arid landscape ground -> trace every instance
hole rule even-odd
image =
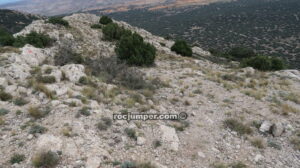
[[[249,67],[241,69],[236,61],[225,65],[210,62],[212,55],[198,47],[193,48],[194,58],[180,56],[170,50],[174,42],[154,35],[146,31],[123,22],[113,21],[120,26],[138,33],[157,49],[155,65],[148,67],[130,67],[114,63],[116,42],[104,39],[102,29],[92,29],[91,26],[99,23],[100,16],[88,14],[76,14],[64,17],[71,27],[50,24],[43,20],[36,20],[14,36],[25,35],[33,31],[47,34],[55,40],[52,46],[42,49],[27,45],[21,48],[1,47],[0,54],[0,159],[0,168],[29,168],[43,160],[42,152],[47,152],[48,162],[56,161],[58,168],[107,168],[111,167],[126,168],[148,168],[242,168],[246,167],[255,168],[300,168],[300,72],[296,70],[286,70],[270,72],[262,72]],[[187,120],[128,121],[112,120],[113,114],[141,113],[158,114],[178,114],[182,112],[189,114]],[[92,64],[69,63],[62,66],[60,60],[73,53],[80,55],[85,59],[92,59]]]

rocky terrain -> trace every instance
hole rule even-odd
[[[229,65],[221,65],[210,62],[212,55],[198,47],[193,48],[195,58],[182,57],[169,50],[174,42],[151,34],[145,30],[133,27],[124,22],[116,22],[120,25],[138,33],[158,49],[154,67],[126,67],[131,70],[119,69],[116,73],[123,70],[123,76],[131,75],[125,73],[135,73],[143,76],[144,83],[153,87],[132,87],[137,81],[121,85],[113,80],[107,80],[107,76],[93,76],[93,69],[86,64],[72,64],[60,65],[56,62],[71,50],[101,66],[119,66],[114,64],[111,65],[103,61],[115,57],[115,42],[103,40],[102,29],[90,29],[91,25],[99,23],[99,16],[87,14],[75,14],[64,18],[71,24],[68,28],[47,23],[43,20],[37,20],[15,35],[24,35],[33,31],[45,33],[56,40],[52,47],[41,49],[28,45],[22,48],[2,47],[0,51],[0,161],[0,167],[28,168],[41,159],[39,153],[49,151],[54,152],[60,168],[106,168],[113,167],[130,168],[133,161],[140,164],[139,168],[200,168],[213,167],[294,168],[300,167],[300,116],[300,72],[296,70],[288,70],[273,72],[262,72],[249,68],[239,69],[234,61]],[[113,114],[139,113],[160,114],[178,114],[182,112],[189,114],[187,120],[128,121],[112,120]]]

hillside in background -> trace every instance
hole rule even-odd
[[[145,29],[157,35],[166,36],[170,36],[174,38],[183,38],[194,44],[199,45],[205,49],[215,48],[224,50],[233,46],[242,45],[252,48],[262,53],[274,56],[280,56],[288,60],[292,68],[300,69],[300,59],[299,55],[300,51],[300,0],[239,0],[239,1],[227,3],[217,3],[205,6],[192,7],[155,11],[150,11],[146,9],[134,10],[126,12],[113,13],[111,16],[116,19],[125,21],[131,24]],[[97,11],[92,12],[97,14]]]
[[[40,18],[39,16],[30,14],[26,14],[12,10],[0,9],[0,28],[4,28],[6,30],[11,33],[15,33],[20,31],[26,26],[32,23],[33,20],[36,20]]]
[[[62,0],[64,1],[58,0],[24,0],[13,3],[5,4],[0,6],[0,8],[13,9],[37,14],[48,15],[57,15],[82,11],[99,10],[103,12],[107,12],[126,11],[133,9],[137,9],[148,8],[151,10],[160,9],[171,8],[175,8],[185,6],[199,5],[208,4],[213,2],[226,1],[231,1],[229,0]]]

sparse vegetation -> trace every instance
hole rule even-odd
[[[47,107],[43,108],[31,106],[30,108],[29,106],[28,113],[29,115],[35,119],[39,119],[44,117],[50,113],[50,107]]]
[[[251,128],[248,126],[240,122],[235,119],[226,119],[224,122],[225,127],[230,129],[236,132],[241,135],[247,134],[251,134],[253,132]]]
[[[37,82],[48,84],[51,84],[56,82],[56,80],[54,76],[38,76],[37,78]]]
[[[9,113],[10,111],[9,110],[4,108],[0,108],[0,116],[3,116]]]
[[[19,106],[23,106],[29,103],[30,102],[25,99],[21,97],[20,97],[18,98],[17,98],[13,101],[15,105]]]
[[[48,19],[48,23],[50,23],[56,25],[61,25],[65,27],[70,27],[68,21],[65,20],[61,17],[52,17]]]
[[[112,124],[112,119],[108,117],[105,117],[101,119],[101,121],[97,123],[97,128],[102,131],[105,130],[107,130]]]
[[[160,140],[154,140],[153,143],[154,148],[157,148],[161,146],[162,144]]]
[[[262,149],[266,146],[265,145],[263,139],[259,138],[254,138],[251,140],[251,144],[256,147]]]
[[[127,136],[135,140],[137,139],[137,134],[135,129],[131,128],[127,128],[124,130]]]
[[[18,163],[20,163],[26,159],[25,155],[23,154],[14,153],[10,160],[10,162],[12,165]]]
[[[183,55],[181,56],[186,56],[191,57],[192,55],[192,50],[190,46],[188,45],[186,41],[182,40],[176,40],[174,45],[171,48],[171,50],[177,53],[178,54]]]
[[[59,163],[60,159],[59,155],[56,153],[51,151],[48,151],[44,152],[38,153],[33,157],[32,162],[33,166],[37,168],[53,168]]]
[[[59,66],[63,66],[69,64],[83,64],[85,61],[84,57],[81,55],[77,53],[72,50],[72,44],[65,42],[60,47],[54,58],[54,61],[55,65]]]
[[[36,133],[41,134],[42,134],[46,132],[47,130],[48,129],[42,126],[38,125],[34,124],[36,125],[31,126],[30,130],[29,131],[30,134],[38,134]]]
[[[78,114],[86,116],[90,116],[91,114],[90,110],[91,112],[91,108],[87,107],[83,107],[83,108],[79,110]]]

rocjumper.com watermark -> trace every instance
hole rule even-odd
[[[183,112],[182,112],[178,114],[137,114],[133,113],[123,114],[113,114],[113,120],[141,120],[145,121],[150,120],[186,120],[188,116],[187,113]]]

